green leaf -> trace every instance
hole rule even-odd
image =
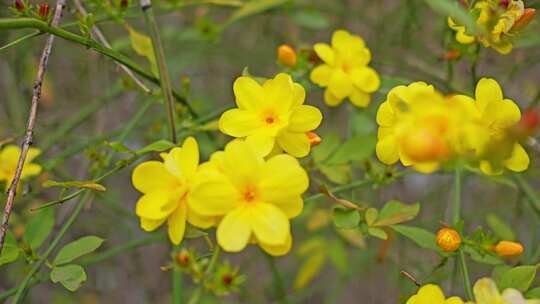
[[[351,139],[347,141],[337,149],[337,151],[328,159],[326,163],[330,165],[344,164],[350,161],[361,161],[366,159],[373,155],[374,151],[375,151],[376,139],[374,135],[370,134],[371,135],[358,136]]]
[[[514,288],[522,292],[524,292],[529,289],[532,283],[536,276],[537,269],[537,265],[528,265],[526,266],[518,266],[511,269],[503,273],[500,279],[499,284],[499,289],[503,290],[507,288]]]
[[[540,287],[538,287],[530,290],[525,293],[525,297],[528,299],[540,299]]]
[[[420,210],[420,204],[418,203],[411,205],[404,204],[398,201],[392,200],[385,204],[379,213],[376,222],[372,226],[378,227],[382,226],[386,226],[400,223],[408,221],[414,219],[418,214]]]
[[[195,227],[191,225],[187,225],[186,228],[184,235],[185,238],[188,239],[198,238],[204,236],[208,235],[208,233]]]
[[[225,24],[228,25],[241,19],[253,15],[258,14],[281,5],[287,2],[289,0],[252,0],[247,2],[240,8],[233,13],[229,18]]]
[[[303,288],[307,285],[319,274],[323,267],[327,257],[327,253],[323,249],[316,252],[311,255],[304,261],[300,267],[294,280],[293,286],[296,291]]]
[[[379,213],[377,209],[373,208],[368,208],[370,209],[366,210],[365,215],[364,215],[366,223],[368,226],[372,226],[374,222],[375,222],[377,218]]]
[[[300,10],[295,13],[292,17],[293,21],[298,25],[305,28],[315,30],[322,30],[327,28],[330,26],[330,22],[328,18],[323,14],[318,11],[314,10]]]
[[[151,39],[146,35],[140,33],[131,27],[128,26],[127,29],[129,33],[132,48],[138,55],[146,57],[150,64],[152,73],[157,76],[158,72],[154,51]]]
[[[330,260],[332,263],[341,274],[345,274],[349,272],[348,254],[346,249],[341,241],[334,241],[330,247],[328,251]]]
[[[383,229],[379,228],[368,227],[368,233],[372,236],[376,237],[383,240],[387,240],[388,239],[388,235],[387,234]]]
[[[466,27],[468,33],[476,33],[480,31],[473,16],[464,8],[460,5],[458,1],[450,0],[425,0],[426,3],[435,11],[444,17],[452,17],[457,23]]]
[[[159,140],[157,141],[152,143],[146,146],[141,149],[136,151],[136,154],[139,155],[148,153],[153,152],[162,152],[170,149],[176,146],[175,145],[175,144],[169,141],[165,140]]]
[[[504,240],[515,240],[515,235],[512,229],[512,228],[502,221],[499,217],[494,214],[491,213],[486,216],[486,221],[488,225],[497,237],[498,237]]]
[[[42,187],[48,188],[51,187],[75,188],[81,188],[93,190],[93,191],[104,192],[106,191],[106,187],[98,183],[88,180],[90,181],[71,181],[59,182],[51,180],[48,180],[42,183]]]
[[[503,275],[505,273],[511,269],[512,269],[512,267],[508,265],[504,264],[499,264],[494,267],[491,274],[491,278],[494,280],[497,285],[498,286]]]
[[[94,236],[86,236],[67,244],[61,249],[55,258],[53,262],[54,265],[60,265],[68,263],[78,258],[79,257],[94,251],[99,247],[100,247],[104,240],[98,237]]]
[[[493,265],[498,265],[503,263],[503,260],[491,253],[472,246],[466,245],[462,247],[465,253],[467,253],[471,258],[473,260],[479,263]]]
[[[29,245],[33,250],[37,249],[46,239],[51,232],[54,226],[54,208],[48,208],[34,213],[32,213],[32,218],[28,222],[25,227],[23,238]]]
[[[133,151],[120,142],[116,141],[110,142],[106,141],[105,144],[110,147],[114,150],[121,153],[134,153],[134,151]]]
[[[74,264],[70,264],[64,266],[54,267],[50,274],[50,278],[53,283],[60,282],[64,287],[70,291],[74,291],[78,289],[87,278],[86,274],[83,268],[79,265]]]
[[[345,184],[351,180],[351,169],[349,165],[336,165],[332,166],[320,165],[318,167],[321,172],[322,173],[332,182],[338,184]]]
[[[6,264],[16,261],[21,251],[18,246],[15,238],[12,233],[8,230],[5,238],[4,247],[0,256],[0,266]]]
[[[337,228],[345,229],[349,229],[356,228],[360,221],[360,215],[358,211],[353,209],[348,209],[342,206],[335,206],[333,209],[333,217],[334,223]]]
[[[352,118],[352,124],[353,134],[358,135],[364,135],[376,134],[377,127],[374,118],[370,116],[367,112],[363,111],[355,111]]]
[[[421,228],[414,227],[403,225],[391,225],[390,227],[396,232],[408,238],[414,242],[418,245],[423,248],[438,251],[440,250],[436,244],[436,238],[435,234]]]
[[[322,163],[329,158],[340,145],[340,139],[335,133],[329,133],[323,136],[322,135],[322,140],[321,144],[313,148],[311,155],[316,163]]]

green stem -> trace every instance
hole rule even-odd
[[[52,27],[47,23],[38,19],[28,18],[2,18],[0,21],[0,29],[11,29],[34,28],[54,35],[79,44],[95,51],[110,58],[119,63],[125,66],[142,77],[157,85],[161,85],[159,78],[146,71],[139,65],[126,56],[110,48],[108,48],[102,45],[90,38],[78,35],[58,27]],[[198,117],[185,98],[175,91],[171,91],[176,100],[183,104],[194,117]]]
[[[539,197],[534,189],[528,183],[523,177],[522,175],[516,174],[515,173],[514,177],[519,186],[531,204],[532,207],[538,212],[540,212],[540,197]]]
[[[28,285],[36,273],[37,273],[48,257],[60,242],[65,234],[75,221],[85,205],[92,195],[91,191],[86,190],[83,196],[78,203],[72,213],[63,225],[60,230],[44,253],[40,257],[38,261],[33,264],[33,266],[19,285],[12,303],[17,304],[22,300],[22,297],[25,292]],[[146,112],[155,101],[150,100],[145,103],[130,121],[125,126],[119,137],[120,141],[124,140],[127,136],[134,128],[139,120],[143,118]],[[108,160],[112,159],[113,153],[110,153],[107,158]]]
[[[157,23],[153,11],[151,0],[141,0],[141,8],[143,12],[147,28],[150,33],[154,54],[157,64],[159,77],[163,95],[165,100],[164,103],[167,115],[170,138],[173,143],[176,143],[176,133],[174,117],[174,103],[171,84],[162,44]]]
[[[204,290],[205,283],[207,280],[209,275],[213,272],[219,258],[221,252],[221,248],[216,244],[209,264],[205,272],[203,277],[200,282],[198,287],[194,292],[187,303],[190,304],[197,304],[200,300],[201,297]]]
[[[480,46],[477,42],[475,45],[475,49],[472,60],[471,65],[470,71],[471,77],[472,92],[474,92],[478,80],[477,75],[477,65],[480,52]]]
[[[281,276],[277,267],[276,268],[275,258],[265,253],[263,253],[268,263],[270,269],[272,273],[272,284],[276,294],[278,302],[285,304],[289,303],[287,297],[287,296]]]
[[[467,298],[472,301],[474,299],[473,295],[473,291],[472,291],[468,268],[467,266],[466,259],[464,251],[461,248],[458,253],[459,255],[459,262],[463,279],[463,282]]]
[[[173,292],[173,299],[172,303],[175,304],[181,304],[182,302],[182,274],[180,270],[175,267],[172,272]]]

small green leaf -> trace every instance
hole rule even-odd
[[[138,55],[146,57],[149,62],[151,66],[152,73],[157,76],[158,72],[154,51],[151,39],[146,35],[140,33],[131,27],[128,26],[127,29],[129,33],[132,48],[133,48]]]
[[[526,292],[525,297],[528,299],[540,299],[540,287],[536,287],[538,288],[534,288]]]
[[[322,140],[321,144],[313,148],[313,150],[311,154],[313,158],[316,163],[322,163],[328,159],[338,148],[340,144],[340,139],[335,133],[329,133],[322,136]]]
[[[252,0],[247,2],[230,16],[226,23],[226,25],[230,24],[239,20],[246,17],[253,15],[258,14],[281,5],[287,2],[289,0]]]
[[[320,272],[325,263],[327,257],[327,253],[323,249],[316,252],[311,255],[303,262],[298,271],[294,280],[293,286],[296,291],[303,288],[311,282]]]
[[[512,228],[502,221],[499,217],[494,214],[491,213],[486,216],[486,221],[488,225],[497,237],[498,237],[504,240],[515,240],[515,235],[512,229]]]
[[[54,208],[49,208],[41,211],[36,212],[32,213],[32,218],[28,222],[25,227],[23,238],[29,245],[34,250],[38,248],[46,239],[52,230],[54,226]]]
[[[75,188],[82,188],[100,192],[105,192],[106,188],[102,185],[98,183],[96,183],[92,181],[71,181],[59,182],[51,180],[48,180],[42,183],[42,187],[48,188],[51,187]]]
[[[346,274],[349,270],[348,258],[348,254],[346,249],[341,241],[337,240],[332,243],[328,250],[330,260],[332,263],[341,274]]]
[[[111,147],[114,150],[121,153],[134,153],[134,151],[133,151],[120,142],[116,141],[112,141],[114,142],[105,142],[107,146]]]
[[[366,159],[373,155],[375,150],[376,140],[375,136],[371,134],[359,136],[352,138],[339,147],[335,153],[326,161],[326,164],[331,165],[344,164],[350,161],[361,161]]]
[[[12,262],[16,261],[21,251],[18,246],[15,238],[12,233],[8,230],[5,239],[4,247],[0,256],[0,266],[6,264],[12,263]]]
[[[53,262],[54,265],[60,265],[68,263],[78,258],[79,257],[94,251],[99,247],[100,247],[104,240],[98,237],[94,236],[86,236],[67,244],[61,249],[55,258]]]
[[[292,17],[293,21],[300,26],[308,29],[317,30],[322,30],[327,28],[330,26],[330,22],[328,18],[323,14],[318,11],[314,10],[298,10]]]
[[[472,246],[467,245],[462,247],[465,253],[467,253],[471,258],[473,260],[479,263],[491,265],[498,265],[503,263],[503,260],[493,254],[489,252],[486,252],[477,248]]]
[[[372,236],[376,237],[383,240],[387,240],[388,236],[386,232],[383,229],[379,228],[375,228],[372,227],[368,228],[368,233]]]
[[[332,166],[322,165],[317,166],[320,170],[328,179],[334,183],[339,184],[345,184],[351,180],[351,167],[348,165],[336,165]]]
[[[74,291],[78,289],[87,278],[86,274],[83,268],[79,265],[74,264],[70,264],[64,266],[54,267],[50,274],[50,278],[53,283],[60,282],[64,287],[70,291]]]
[[[351,229],[357,227],[359,223],[360,219],[360,215],[358,211],[353,209],[348,209],[342,206],[335,206],[333,209],[333,215],[334,223],[337,228],[346,229]]]
[[[141,149],[136,151],[136,154],[141,155],[141,154],[145,154],[151,152],[162,152],[170,149],[176,146],[175,145],[175,144],[169,141],[165,140],[159,140],[157,141],[152,143],[146,146]]]
[[[372,226],[374,222],[375,222],[377,218],[379,213],[377,209],[373,208],[369,208],[365,213],[365,219],[366,223],[368,226]]]
[[[410,205],[404,204],[398,201],[393,200],[386,203],[380,212],[376,222],[372,226],[378,227],[391,225],[400,223],[408,221],[414,219],[418,214],[420,210],[420,204],[418,203]]]
[[[391,225],[390,227],[395,231],[400,234],[408,238],[414,242],[418,245],[423,248],[438,251],[440,250],[436,244],[436,236],[429,231],[420,228],[403,225]]]
[[[188,239],[198,238],[204,236],[208,235],[208,233],[195,227],[191,225],[187,225],[186,228],[184,235],[185,238]]]
[[[536,276],[537,269],[537,265],[528,265],[524,266],[518,266],[511,269],[503,273],[500,279],[499,284],[499,289],[503,290],[507,288],[514,288],[522,292],[524,292],[528,290]]]

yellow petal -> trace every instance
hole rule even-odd
[[[324,93],[324,100],[327,105],[330,106],[335,107],[333,106],[338,106],[342,103],[344,99],[343,98],[339,98],[335,96],[331,93],[329,89],[326,89]]]
[[[387,127],[393,125],[394,123],[394,113],[391,106],[390,102],[386,101],[381,104],[377,112],[376,119],[377,123],[381,126]]]
[[[255,110],[261,107],[264,101],[264,95],[263,90],[260,84],[250,77],[243,76],[236,79],[233,85],[233,90],[236,97],[236,103],[240,109],[247,110]]]
[[[462,304],[464,303],[462,299],[456,296],[449,298],[443,303],[446,304]]]
[[[168,171],[172,174],[178,178],[184,177],[187,178],[191,178],[195,173],[197,169],[199,161],[199,155],[198,146],[196,140],[192,137],[188,137],[181,148],[173,148],[168,155],[165,160],[165,165]]]
[[[527,153],[523,147],[519,143],[515,143],[510,158],[504,161],[505,167],[515,172],[520,172],[524,171],[528,168],[530,161],[529,157]]]
[[[187,208],[185,203],[179,205],[170,215],[168,219],[168,232],[169,238],[173,244],[177,245],[180,244],[184,236],[185,229],[186,223],[186,216]]]
[[[333,70],[329,65],[325,64],[321,64],[313,69],[310,74],[310,80],[314,83],[322,87],[324,87],[328,86]]]
[[[158,189],[144,195],[139,199],[136,205],[136,213],[138,216],[153,220],[160,220],[166,217],[176,208],[177,204],[171,200],[171,195],[166,191]]]
[[[376,147],[376,154],[379,160],[385,164],[389,165],[395,163],[399,160],[398,145],[395,136],[389,136],[384,139],[377,142]]]
[[[275,137],[269,135],[263,132],[259,132],[254,134],[253,134],[246,137],[246,141],[260,157],[264,157],[268,155],[272,150],[274,146],[275,142]]]
[[[291,197],[298,197],[308,189],[309,181],[307,174],[296,159],[289,155],[281,154],[270,158],[265,164],[262,171],[262,177],[260,183],[261,193],[263,201],[275,204],[286,204]]]
[[[264,97],[264,101],[266,104],[270,104],[279,108],[286,111],[290,108],[292,104],[293,94],[293,82],[291,76],[285,73],[279,73],[272,79],[265,81],[263,85]]]
[[[428,284],[421,287],[417,294],[418,298],[418,303],[433,304],[443,304],[445,300],[445,297],[440,287],[436,285],[432,284]]]
[[[337,30],[333,33],[332,40],[332,47],[340,51],[341,52],[345,52],[356,51],[365,47],[365,43],[361,37],[354,35],[352,35],[348,32],[344,30]]]
[[[363,68],[358,68],[351,71],[351,76],[353,80],[353,84],[358,88],[365,92],[370,93],[374,92],[378,90],[380,86],[380,80],[379,76],[375,70],[369,67],[361,67]]]
[[[292,246],[292,237],[290,233],[287,236],[286,241],[284,244],[276,245],[271,245],[258,241],[261,248],[267,253],[273,256],[283,256],[287,254],[290,250]]]
[[[260,172],[264,163],[262,156],[258,155],[256,151],[251,146],[251,145],[243,141],[233,141],[227,144],[225,151],[224,164],[226,168],[226,174],[231,178],[233,178],[233,183],[238,182],[244,182],[246,178],[256,179]]]
[[[219,223],[219,217],[216,217],[204,216],[197,213],[191,208],[189,210],[188,208],[187,219],[188,223],[189,223],[194,226],[199,228],[206,229],[211,227]]]
[[[328,84],[328,88],[333,95],[340,99],[348,96],[352,93],[353,87],[352,82],[348,75],[344,73],[341,69],[336,69],[332,74]]]
[[[294,109],[289,119],[289,131],[296,132],[307,132],[316,129],[320,124],[322,120],[322,115],[321,111],[317,108],[312,106],[306,105],[302,105],[295,108]]]
[[[495,102],[491,102],[486,105],[484,111],[484,118],[489,125],[490,128],[495,128],[501,131],[505,131],[504,129],[510,128],[520,121],[521,117],[521,113],[519,108],[512,100],[508,99],[503,99],[505,100]]]
[[[497,102],[503,100],[503,94],[501,89],[498,83],[493,79],[487,78],[483,78],[478,81],[476,88],[475,94],[477,105],[480,111],[483,112],[487,105],[492,102]]]
[[[369,105],[371,98],[370,94],[367,93],[359,89],[355,88],[354,88],[349,98],[352,104],[353,104],[358,107],[366,107]]]
[[[237,208],[226,215],[220,223],[216,232],[218,243],[225,251],[232,252],[238,252],[244,249],[250,238],[252,230],[251,227],[251,213],[245,208]]]
[[[37,148],[29,148],[26,158],[26,162],[30,162],[34,159],[41,154],[41,150]]]
[[[163,163],[156,161],[148,161],[142,163],[136,167],[133,171],[132,176],[132,183],[135,188],[139,191],[143,193],[149,193],[157,189],[169,189],[175,187],[176,180],[174,176],[168,171]]]
[[[500,303],[504,303],[495,283],[489,278],[480,278],[475,284],[473,288],[474,295],[477,302],[477,304],[487,304]]]
[[[161,220],[156,220],[148,219],[141,217],[140,220],[140,225],[143,230],[148,232],[153,231],[162,225],[166,220],[166,218],[160,219]]]
[[[334,53],[334,52],[330,46],[328,44],[324,43],[318,43],[314,45],[314,50],[319,58],[326,63],[333,66],[335,58]]]
[[[248,111],[240,109],[232,109],[223,113],[219,120],[219,127],[220,131],[228,135],[235,137],[243,137],[247,136],[251,134],[256,130],[263,126],[263,121],[253,112]]]
[[[303,210],[304,204],[303,200],[301,196],[296,196],[292,197],[286,198],[281,198],[280,200],[275,202],[275,205],[284,212],[286,216],[290,219],[296,217],[301,214],[302,210]]]
[[[41,173],[42,169],[42,167],[41,166],[36,164],[30,163],[25,162],[21,175],[21,178],[24,179],[31,176],[35,176]]]
[[[293,93],[293,100],[292,105],[293,107],[298,106],[304,103],[306,95],[306,94],[305,90],[303,86],[297,83],[293,83],[292,91]]]
[[[496,175],[501,175],[503,172],[503,168],[502,166],[498,166],[494,167],[492,163],[486,160],[482,160],[481,162],[480,160],[480,165],[479,167],[480,169],[484,174],[493,176]]]
[[[235,206],[239,194],[228,179],[222,174],[214,170],[205,170],[200,172],[196,175],[194,183],[187,199],[189,207],[199,214],[205,216],[221,216],[232,210]]]
[[[286,152],[291,155],[299,158],[304,157],[308,155],[311,147],[310,141],[305,133],[296,133],[285,131],[280,133],[276,139],[279,146]]]
[[[272,204],[262,203],[257,203],[246,208],[249,209],[249,219],[251,222],[251,226],[256,237],[260,241],[270,245],[276,245],[285,244],[287,236],[290,232],[289,222],[285,214],[278,208]]]

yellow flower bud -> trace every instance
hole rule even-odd
[[[501,257],[513,257],[518,256],[522,254],[524,250],[524,248],[522,244],[518,242],[508,241],[503,240],[496,244],[495,249],[494,249],[496,254]]]
[[[283,44],[285,45],[280,45],[277,50],[278,56],[278,62],[284,66],[288,67],[292,67],[296,65],[297,60],[297,56],[295,51],[291,46],[287,45]]]
[[[461,238],[458,232],[451,228],[443,228],[438,231],[436,238],[436,243],[443,251],[450,252],[456,251],[460,247],[461,243]]]

